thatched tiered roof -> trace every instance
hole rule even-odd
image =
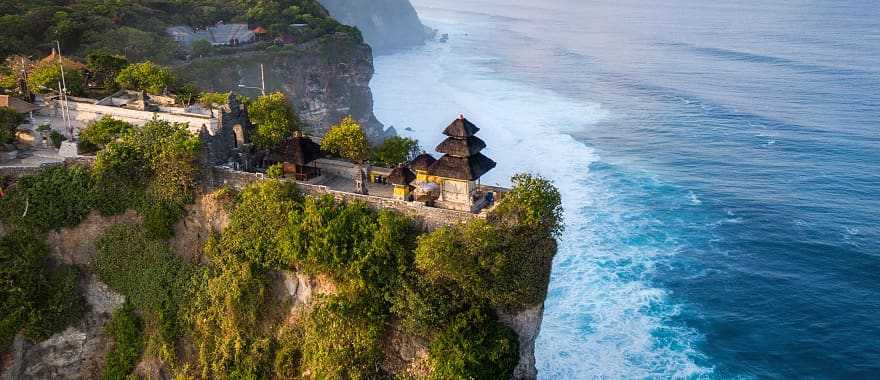
[[[484,155],[480,153],[486,146],[485,142],[473,135],[480,129],[461,115],[442,132],[449,137],[436,147],[437,152],[444,153],[444,156],[430,166],[429,173],[438,176],[463,180],[476,180],[495,167],[496,163]]]
[[[274,161],[293,163],[301,166],[305,166],[315,160],[323,157],[323,153],[320,149],[320,146],[308,137],[303,136],[301,132],[297,132],[293,138],[284,140],[273,154]]]
[[[388,177],[388,181],[395,185],[401,185],[403,186],[408,185],[415,180],[416,176],[409,168],[402,164],[401,164],[394,168],[391,172]]]
[[[423,153],[419,155],[410,162],[410,168],[413,170],[428,171],[431,165],[438,161],[434,157],[427,153],[423,152]]]

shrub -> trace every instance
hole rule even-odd
[[[270,166],[266,171],[267,177],[271,179],[279,179],[283,177],[284,173],[283,164],[278,163],[280,164],[275,164]]]
[[[379,342],[385,329],[382,320],[369,315],[370,302],[376,301],[365,295],[349,296],[342,295],[323,299],[315,306],[305,321],[305,331],[302,346],[304,367],[310,370],[316,378],[337,379],[367,379],[382,378],[380,366],[383,356]]]
[[[417,140],[398,136],[392,136],[385,140],[381,145],[374,149],[372,160],[381,165],[388,167],[394,167],[401,163],[405,163],[411,160],[417,156],[421,149]]]
[[[271,94],[259,97],[249,105],[248,112],[251,122],[257,127],[251,139],[255,146],[262,149],[270,149],[275,147],[285,138],[291,136],[293,132],[300,129],[298,118],[283,93],[277,92]]]
[[[469,297],[453,282],[440,280],[433,281],[418,275],[411,275],[401,286],[396,289],[392,301],[391,310],[398,319],[405,332],[419,336],[428,337],[438,331],[445,328],[455,315],[468,309]]]
[[[125,303],[122,308],[114,312],[105,329],[106,333],[110,335],[113,343],[112,349],[106,355],[104,368],[101,379],[108,380],[127,379],[134,370],[143,349],[143,323],[135,313],[134,307],[129,303]]]
[[[100,119],[89,124],[80,132],[79,137],[81,146],[101,148],[114,141],[124,134],[134,129],[132,124],[119,120],[114,119],[109,116],[105,116]]]
[[[267,309],[271,309],[269,292],[269,279],[265,272],[247,262],[242,262],[218,249],[218,242],[215,237],[206,244],[205,251],[211,262],[194,277],[190,286],[192,299],[183,315],[192,337],[199,360],[202,378],[267,378],[273,366],[272,339],[265,327],[277,324],[265,321],[268,317]]]
[[[494,306],[510,310],[520,310],[543,300],[549,279],[550,268],[556,248],[554,239],[528,227],[510,227],[498,226],[484,220],[478,219],[465,224],[442,228],[419,238],[419,244],[416,250],[416,266],[429,277],[437,281],[446,280],[453,281],[476,300],[486,300]]]
[[[5,144],[14,142],[16,138],[17,127],[23,123],[24,123],[25,119],[21,114],[11,108],[5,107],[0,107],[0,144]]]
[[[168,239],[174,235],[174,226],[184,213],[184,209],[178,205],[161,203],[154,203],[156,204],[147,205],[141,213],[143,217],[143,226],[147,237],[154,239]]]
[[[178,305],[184,297],[186,288],[189,284],[190,274],[178,257],[172,254],[165,242],[149,238],[141,226],[120,224],[109,228],[96,242],[97,254],[95,265],[95,270],[101,280],[113,289],[126,296],[127,301],[145,312],[149,334],[148,349],[166,362],[174,360],[174,343],[178,335]]]
[[[65,227],[75,227],[87,216],[94,203],[91,191],[92,187],[91,178],[87,169],[81,166],[55,166],[43,170],[36,174],[22,177],[12,186],[6,196],[0,199],[0,214],[6,223],[25,228],[32,228],[43,232]]]
[[[433,368],[431,378],[440,380],[471,379],[507,379],[511,377],[519,358],[518,338],[512,330],[500,324],[491,311],[480,307],[474,307],[466,312],[457,315],[450,323],[449,327],[431,342],[429,349]]]
[[[553,186],[552,182],[540,176],[534,176],[527,174],[516,174],[512,179],[514,186],[511,191],[504,195],[504,199],[500,203],[495,211],[496,220],[509,225],[535,228],[542,232],[548,233],[554,237],[558,237],[563,232],[563,211],[560,192]]]
[[[49,138],[51,143],[55,149],[60,149],[62,142],[67,140],[67,138],[58,132],[54,130],[53,129],[50,133]]]
[[[300,207],[298,203],[301,198],[293,184],[286,182],[270,180],[256,183],[248,186],[237,196],[237,203],[230,215],[230,224],[224,231],[218,249],[227,254],[235,256],[242,260],[246,260],[266,269],[281,269],[288,268],[290,264],[288,259],[279,248],[278,234],[289,222],[289,215]]]
[[[40,341],[62,330],[80,317],[83,312],[83,301],[77,292],[78,273],[72,266],[52,266],[48,259],[49,247],[28,231],[12,231],[0,240],[0,352],[9,344],[16,333],[23,330],[27,337],[35,341]]]

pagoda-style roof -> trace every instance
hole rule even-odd
[[[431,165],[438,161],[434,157],[427,153],[422,153],[410,162],[410,166],[412,170],[428,171]]]
[[[468,157],[456,157],[448,154],[444,156],[430,167],[429,171],[431,175],[462,180],[474,181],[495,167],[497,163],[480,153]]]
[[[39,107],[35,105],[20,99],[6,95],[0,95],[0,107],[7,107],[17,112],[22,114],[38,110]]]
[[[392,170],[388,177],[388,181],[395,185],[408,185],[415,180],[416,176],[409,168],[401,164]]]
[[[284,140],[273,156],[280,162],[287,162],[296,164],[302,166],[306,165],[317,159],[323,157],[323,153],[320,149],[319,144],[297,132],[293,138]]]
[[[466,119],[462,115],[453,122],[444,130],[443,134],[452,137],[458,137],[463,138],[472,136],[478,132],[479,128],[475,125]]]
[[[470,136],[471,137],[462,138],[452,137],[448,138],[436,147],[436,151],[458,157],[468,157],[476,154],[486,147],[486,143],[478,137]]]

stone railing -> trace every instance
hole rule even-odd
[[[291,180],[284,179],[295,184],[299,190],[308,195],[317,196],[329,195],[341,202],[363,202],[373,209],[384,209],[397,211],[414,219],[421,229],[429,231],[452,224],[466,222],[475,218],[485,217],[485,213],[475,214],[467,212],[430,207],[420,202],[410,202],[388,198],[344,192],[331,189],[326,186],[309,184]],[[212,188],[227,186],[238,189],[242,189],[250,183],[265,179],[265,175],[258,173],[251,173],[236,171],[221,167],[212,167],[212,174],[213,181]]]

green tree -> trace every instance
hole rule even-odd
[[[387,139],[380,145],[373,150],[373,160],[377,163],[389,167],[394,167],[398,164],[408,162],[417,156],[421,150],[418,141],[413,139],[399,136],[392,136]]]
[[[292,135],[294,131],[299,130],[298,119],[292,108],[283,94],[279,92],[276,92],[265,96],[261,96],[252,102],[248,108],[249,116],[252,123],[256,125],[256,129],[252,139],[253,143],[259,148],[265,149],[269,149],[278,145],[283,139]]]
[[[38,63],[31,68],[27,79],[28,87],[35,92],[42,93],[57,92],[60,83],[62,83],[62,77],[61,68],[56,59],[46,59]],[[66,83],[67,89],[72,95],[78,95],[83,93],[84,83],[83,75],[81,70],[82,66],[78,63],[67,59],[63,59],[62,64],[64,68],[64,83]]]
[[[322,150],[343,158],[360,163],[367,159],[370,154],[370,148],[362,127],[350,116],[346,116],[340,123],[334,126],[326,133],[321,142],[321,146]]]
[[[80,132],[79,137],[80,147],[88,151],[95,151],[103,148],[108,144],[119,138],[124,134],[134,129],[134,126],[130,123],[115,119],[110,116],[105,116],[100,119],[89,124]]]
[[[266,170],[266,174],[268,178],[273,179],[279,179],[283,177],[284,175],[284,165],[279,163],[277,164],[272,165]]]
[[[129,63],[125,57],[101,52],[93,52],[88,55],[86,62],[86,67],[91,74],[96,85],[107,90],[112,90],[116,88],[116,84],[115,79],[119,72],[126,67]]]
[[[128,26],[123,26],[99,33],[91,32],[89,38],[92,42],[87,47],[86,51],[103,51],[124,56],[131,62],[152,61],[165,63],[169,62],[177,48],[177,43],[170,39],[162,32],[152,32]]]
[[[12,109],[7,107],[0,107],[0,144],[11,143],[15,141],[17,129],[25,120],[24,116]]]
[[[175,79],[170,70],[166,68],[148,61],[146,62],[129,65],[120,71],[116,78],[116,82],[121,88],[139,91],[145,91],[151,94],[161,94],[174,84]]]

